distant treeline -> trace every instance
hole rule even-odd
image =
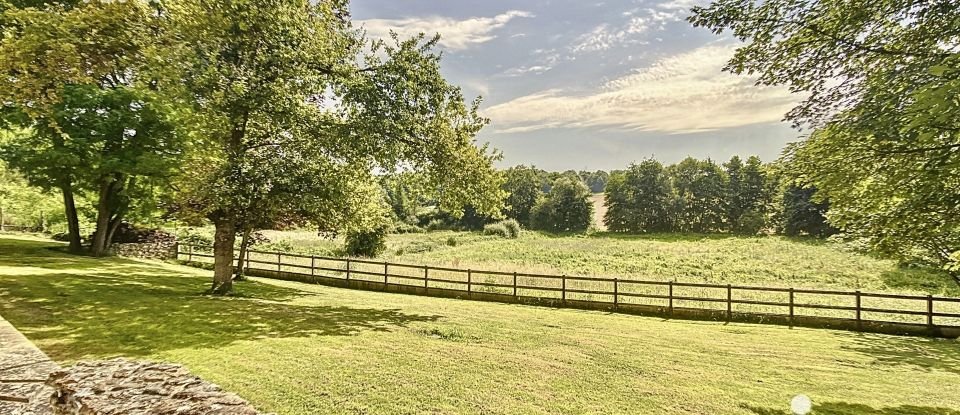
[[[678,232],[755,234],[763,232],[796,235],[826,236],[836,232],[824,218],[829,203],[813,201],[814,189],[805,189],[790,185],[776,164],[765,164],[757,157],[742,158],[735,156],[725,163],[689,158],[668,167],[652,159],[617,170],[551,172],[531,166],[518,165],[505,170],[502,190],[507,193],[501,217],[514,219],[526,228],[555,232],[584,232],[592,225],[594,207],[590,198],[593,193],[603,193],[607,210],[602,221],[609,231],[634,233],[657,232]],[[434,208],[432,201],[417,197],[416,177],[384,177],[383,186],[398,223],[395,230],[401,232],[441,229],[477,230],[499,218],[481,215],[468,208],[462,217],[456,218]]]

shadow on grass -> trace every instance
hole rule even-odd
[[[841,348],[853,351],[872,357],[875,365],[887,365],[891,368],[901,368],[909,366],[926,371],[947,371],[960,375],[960,340],[918,337],[907,337],[861,334],[850,334],[851,340]]]
[[[42,347],[54,359],[64,361],[115,356],[141,357],[162,351],[183,348],[217,348],[233,342],[268,337],[347,336],[363,331],[388,331],[412,322],[435,321],[439,317],[406,314],[397,310],[305,305],[295,302],[301,297],[323,295],[254,282],[244,282],[235,286],[241,295],[234,297],[214,297],[202,295],[208,284],[207,278],[190,270],[116,258],[104,259],[73,257],[47,249],[51,244],[0,238],[0,267],[12,267],[0,272],[0,314]]]
[[[905,405],[893,407],[875,408],[866,405],[841,402],[828,402],[826,403],[814,405],[812,414],[821,415],[935,415],[960,415],[960,411],[944,408],[921,406]],[[744,406],[743,408],[752,412],[757,415],[788,415],[793,413],[788,409],[778,409]]]

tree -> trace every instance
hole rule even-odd
[[[173,109],[156,94],[158,85],[148,71],[149,55],[156,34],[154,20],[160,13],[141,2],[131,1],[119,2],[91,1],[72,7],[54,4],[41,9],[5,9],[2,16],[4,38],[0,45],[0,68],[9,75],[0,82],[3,117],[8,128],[19,128],[26,132],[3,142],[0,154],[10,165],[25,175],[33,185],[62,190],[72,249],[79,250],[80,234],[74,193],[88,191],[96,195],[97,217],[91,252],[98,256],[104,253],[117,227],[135,203],[132,196],[150,193],[145,190],[170,176],[182,151],[180,138],[174,130]]]
[[[426,174],[444,209],[459,214],[467,203],[482,212],[497,213],[502,202],[501,179],[492,167],[496,155],[488,154],[486,147],[475,147],[473,137],[487,121],[477,114],[478,101],[467,106],[459,89],[447,83],[439,73],[439,56],[431,51],[437,39],[425,40],[422,36],[402,41],[394,37],[391,44],[375,41],[367,53],[362,52],[366,42],[351,28],[346,1],[311,2],[306,0],[226,1],[188,0],[171,5],[171,23],[177,35],[169,61],[178,62],[181,69],[174,77],[183,80],[182,94],[193,101],[195,136],[204,138],[190,187],[181,193],[182,215],[207,217],[215,226],[213,294],[225,294],[232,290],[232,266],[236,233],[262,205],[281,206],[284,199],[269,189],[258,191],[263,177],[251,176],[251,167],[270,163],[271,181],[299,170],[301,196],[309,195],[319,201],[309,210],[309,220],[341,214],[356,232],[375,230],[375,224],[352,211],[342,179],[357,183],[371,183],[370,171],[395,171],[401,166]],[[260,159],[250,154],[266,147],[274,150]]]
[[[504,215],[509,218],[516,219],[522,226],[530,226],[531,220],[531,212],[543,195],[540,175],[535,168],[521,165],[505,170],[505,181],[502,188],[507,194],[505,204]]]
[[[790,148],[786,159],[803,183],[817,188],[831,203],[830,220],[846,232],[862,237],[878,251],[948,264],[960,247],[960,162],[960,102],[953,98],[960,94],[960,55],[955,47],[960,34],[960,9],[953,0],[915,1],[883,0],[864,2],[770,0],[761,3],[748,0],[719,0],[707,7],[694,7],[690,22],[718,33],[728,29],[744,43],[728,63],[727,70],[758,75],[760,85],[787,85],[794,91],[804,93],[807,97],[786,116],[797,125],[808,125],[815,128],[809,139]]]
[[[676,218],[676,229],[685,232],[715,232],[724,230],[725,224],[727,193],[724,172],[711,160],[698,160],[688,157],[676,165],[670,166],[667,170],[671,177],[677,199],[672,216]]]
[[[770,202],[770,193],[767,187],[768,180],[761,160],[755,156],[749,157],[745,165],[738,156],[733,156],[729,162],[724,165],[728,179],[727,216],[727,223],[729,228],[736,233],[754,234],[765,225],[766,210]]]
[[[593,172],[583,171],[579,172],[580,179],[588,186],[592,193],[603,193],[609,178],[609,172],[598,170]]]
[[[661,163],[650,158],[639,164],[631,164],[627,170],[612,174],[606,188],[604,204],[608,209],[604,218],[604,223],[611,232],[667,232],[673,229],[675,220],[671,213],[671,207],[677,202],[668,174]]]
[[[531,215],[531,226],[536,229],[554,232],[582,232],[588,229],[592,221],[593,205],[590,199],[591,193],[584,183],[577,178],[565,177],[560,177],[553,184],[549,193],[536,204]]]
[[[784,234],[791,236],[796,236],[804,234],[816,237],[825,237],[837,233],[837,229],[829,225],[826,219],[826,214],[829,209],[829,202],[816,202],[812,199],[817,190],[813,188],[803,188],[796,186],[787,187],[783,200]]]
[[[49,230],[51,225],[60,225],[64,223],[63,217],[62,202],[58,202],[56,195],[37,187],[30,186],[22,176],[6,167],[5,163],[0,160],[0,225],[9,224],[21,226],[26,226],[41,230]]]

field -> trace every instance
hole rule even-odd
[[[259,409],[284,414],[348,413],[357,414],[592,414],[597,413],[786,414],[790,397],[803,392],[814,400],[816,414],[960,414],[960,398],[952,387],[960,382],[960,342],[949,340],[861,334],[827,330],[669,320],[593,312],[387,294],[256,279],[238,285],[239,295],[225,299],[200,295],[208,284],[208,272],[169,264],[121,259],[96,260],[65,255],[57,243],[0,236],[0,313],[60,363],[84,359],[122,356],[180,362],[196,373],[251,400]]]
[[[474,233],[445,231],[420,234],[388,235],[387,250],[380,259],[398,262],[462,268],[650,280],[755,285],[774,287],[855,290],[960,296],[960,286],[945,273],[929,268],[908,268],[899,266],[894,262],[852,252],[840,244],[813,239],[776,236],[748,237],[685,234],[624,235],[605,233],[557,236],[524,231],[519,239],[506,239]],[[310,231],[265,231],[268,237],[286,252],[332,254],[339,246],[341,241],[323,240]]]

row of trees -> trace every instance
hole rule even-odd
[[[0,157],[35,186],[61,192],[71,249],[81,250],[77,201],[90,200],[96,213],[91,253],[102,256],[120,222],[137,215],[165,214],[189,222],[209,221],[215,228],[214,248],[215,268],[211,292],[223,294],[231,290],[235,240],[239,234],[243,250],[251,230],[293,224],[314,226],[326,231],[371,232],[383,227],[388,215],[373,172],[406,169],[419,172],[444,210],[457,215],[467,205],[482,213],[496,214],[501,204],[500,175],[491,165],[499,155],[474,143],[474,136],[488,121],[476,113],[480,101],[465,102],[460,90],[440,76],[440,55],[433,50],[438,38],[369,40],[351,24],[347,1],[269,0],[187,0],[174,2],[93,0],[57,2],[0,2],[0,119],[6,132],[0,143]]]

